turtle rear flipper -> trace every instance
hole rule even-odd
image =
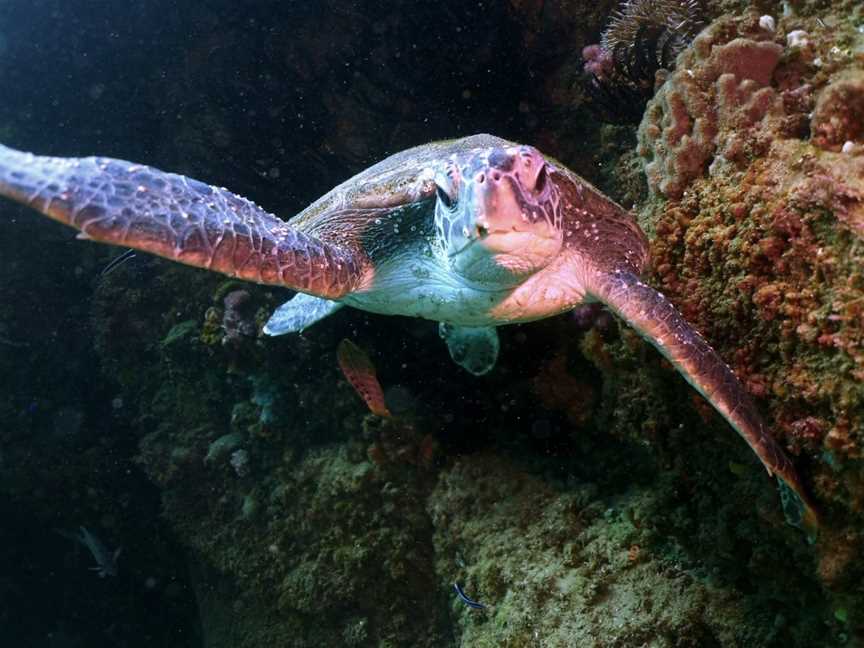
[[[300,293],[277,308],[264,326],[263,332],[270,336],[278,336],[302,331],[343,307],[341,303],[305,294]]]
[[[603,302],[657,348],[678,370],[683,376],[727,421],[748,443],[770,474],[774,475],[798,499],[797,506],[790,506],[781,486],[781,493],[784,497],[784,509],[790,522],[812,533],[818,528],[818,516],[815,507],[788,456],[771,436],[753,401],[733,372],[700,334],[692,328],[672,304],[660,293],[641,281],[633,272],[619,271],[599,272],[588,289],[592,295]]]
[[[451,358],[470,373],[476,376],[484,375],[493,369],[496,363],[500,346],[496,327],[478,327],[458,326],[442,322],[439,325],[439,336],[446,341]]]
[[[283,286],[328,298],[339,298],[362,284],[366,268],[363,256],[298,231],[249,201],[228,191],[180,175],[167,173],[145,166],[108,158],[61,158],[36,156],[0,146],[0,194],[25,204],[60,222],[80,230],[83,238],[142,250],[189,265],[208,269],[253,282]]]

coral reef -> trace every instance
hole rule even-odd
[[[718,44],[713,30],[707,30],[694,41],[693,46],[679,61],[678,68],[663,85],[649,104],[639,128],[639,153],[646,159],[645,166],[649,187],[667,197],[680,198],[689,183],[703,174],[711,163],[732,162],[759,154],[758,145],[765,147],[770,118],[779,119],[782,113],[781,99],[769,84],[784,48],[769,40],[774,34],[760,27],[753,38],[737,38]]]
[[[860,638],[863,611],[853,581],[862,574],[849,557],[861,550],[864,501],[861,476],[864,423],[862,377],[864,284],[861,279],[864,208],[864,157],[861,145],[862,91],[864,84],[864,41],[861,9],[837,7],[804,17],[793,12],[768,22],[752,12],[715,21],[679,58],[678,67],[650,103],[639,131],[639,149],[653,196],[643,204],[639,219],[653,236],[652,253],[656,282],[713,342],[769,413],[776,433],[808,473],[813,490],[826,509],[826,529],[814,548],[816,572],[839,614],[844,636]]]
[[[450,605],[458,630],[458,645],[487,648],[540,645],[556,648],[575,646],[771,646],[786,640],[793,645],[813,645],[823,639],[818,626],[807,629],[804,620],[772,616],[767,601],[734,593],[730,573],[705,574],[696,557],[667,532],[661,511],[671,512],[678,508],[669,491],[657,483],[653,489],[632,489],[616,495],[602,495],[599,485],[571,480],[565,485],[528,473],[523,466],[496,456],[478,455],[457,462],[442,476],[428,503],[434,526],[436,566],[445,581],[459,582],[487,607],[482,611],[472,610],[454,597]],[[768,557],[751,555],[751,568]],[[733,554],[740,549],[729,545],[723,549]]]
[[[294,462],[289,455],[252,484],[202,473],[190,463],[165,491],[166,513],[203,563],[195,576],[203,617],[207,619],[206,646],[256,647],[264,645],[297,646],[446,645],[445,619],[434,577],[429,540],[432,530],[422,509],[411,504],[423,495],[423,480],[414,479],[412,472],[382,470],[369,462],[356,446],[322,448]],[[153,471],[165,458],[154,452],[147,455],[148,469]],[[407,613],[406,600],[426,611],[422,619]]]

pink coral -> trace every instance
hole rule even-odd
[[[864,72],[857,70],[842,76],[833,82],[820,94],[811,121],[811,130],[814,144],[826,150],[839,151],[846,142],[856,143],[864,143]]]
[[[592,44],[583,48],[582,53],[582,57],[584,61],[584,71],[595,76],[599,79],[607,78],[612,72],[614,67],[614,61],[611,53],[607,52],[598,44]]]
[[[725,43],[716,43],[710,31],[697,37],[691,50],[682,55],[678,70],[671,74],[649,105],[639,129],[639,153],[645,160],[645,170],[650,188],[670,198],[679,198],[690,183],[705,172],[716,156],[722,162],[740,160],[746,153],[745,143],[767,115],[782,115],[782,102],[769,84],[782,52],[782,47],[772,42],[737,38]]]

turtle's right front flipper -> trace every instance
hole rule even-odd
[[[602,301],[653,344],[708,401],[748,443],[770,474],[775,475],[781,483],[781,492],[787,517],[813,534],[819,525],[817,512],[790,459],[770,434],[752,399],[733,372],[700,334],[692,328],[674,306],[660,293],[641,281],[633,272],[619,271],[597,272],[588,289],[591,294]],[[795,496],[796,502],[788,501],[784,487]]]
[[[181,175],[167,173],[145,166],[108,158],[60,158],[36,156],[0,146],[0,194],[25,204],[60,222],[80,230],[84,238],[142,250],[189,265],[209,269],[252,282],[283,286],[330,299],[338,298],[362,285],[366,268],[364,258],[353,251],[327,243],[289,227],[287,223],[225,189],[213,187]]]

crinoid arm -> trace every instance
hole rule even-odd
[[[791,460],[770,434],[754,402],[730,368],[699,333],[691,327],[674,306],[660,293],[643,282],[631,271],[598,272],[588,291],[604,303],[655,346],[678,370],[683,376],[726,420],[748,443],[770,474],[775,475],[780,482],[784,509],[790,522],[814,534],[818,527],[818,517],[816,508],[803,485]]]
[[[81,238],[142,250],[176,261],[257,283],[283,286],[327,298],[338,298],[353,290],[361,283],[365,269],[362,256],[298,231],[253,203],[228,191],[179,175],[165,172],[146,166],[108,158],[62,158],[31,155],[0,145],[0,193],[80,231]]]

